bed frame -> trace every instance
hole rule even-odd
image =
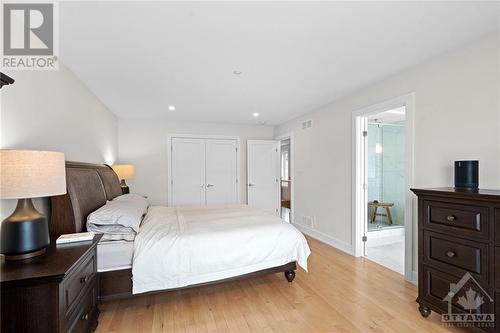
[[[72,162],[66,162],[66,178],[67,194],[51,197],[51,219],[49,225],[50,236],[56,237],[66,233],[72,233],[86,231],[86,217],[92,212],[105,204],[107,200],[111,200],[122,194],[118,177],[109,165]],[[133,297],[132,292],[132,269],[127,269],[118,270],[98,273],[99,287],[99,300],[109,300]],[[226,279],[174,289],[169,289],[164,291],[175,290],[249,278],[266,274],[284,272],[286,279],[291,283],[295,277],[296,263],[291,262],[284,265]]]

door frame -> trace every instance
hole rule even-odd
[[[167,206],[174,206],[172,201],[173,197],[172,188],[172,149],[171,151],[173,137],[174,138],[206,139],[234,140],[236,140],[237,156],[237,163],[236,168],[237,180],[236,180],[238,188],[237,195],[237,202],[241,205],[241,194],[242,190],[241,179],[241,156],[242,158],[241,149],[241,141],[240,137],[236,136],[205,135],[193,134],[168,134],[167,137]],[[245,185],[245,191],[247,189]]]
[[[290,139],[290,154],[291,158],[289,159],[290,167],[290,174],[291,178],[290,189],[290,198],[291,202],[290,217],[290,221],[291,225],[294,221],[295,213],[295,176],[294,172],[295,168],[294,163],[295,158],[294,145],[294,136],[293,132],[289,132],[276,136],[275,139],[281,141],[286,139]],[[281,188],[280,190],[280,206],[281,204]]]
[[[406,138],[405,147],[406,162],[405,179],[406,194],[405,203],[405,265],[404,276],[406,280],[416,283],[414,276],[413,269],[414,227],[416,219],[416,202],[410,190],[414,185],[414,127],[415,93],[410,93],[405,95],[399,96],[352,112],[352,222],[352,252],[354,256],[358,257],[362,255],[362,238],[366,216],[367,194],[367,189],[365,186],[365,177],[363,164],[366,157],[361,148],[363,144],[362,126],[367,116],[399,107],[405,106],[405,134]]]
[[[247,141],[247,149],[246,154],[247,152],[246,161],[247,165],[246,166],[247,173],[246,178],[247,203],[249,206],[249,185],[248,187],[249,181],[249,160],[250,162],[249,155],[249,151],[248,147],[250,143],[255,142],[265,142],[269,143],[278,141],[278,151],[277,151],[279,159],[281,158],[281,147],[280,142],[276,139],[252,139]],[[276,182],[277,193],[276,200],[276,204],[278,208],[277,215],[280,216],[280,212],[279,210],[281,206],[281,190],[279,178],[281,177],[281,162],[279,162],[277,170],[278,178],[278,182]]]

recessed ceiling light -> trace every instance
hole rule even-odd
[[[258,117],[261,115],[259,113],[255,112],[251,115],[254,117]]]
[[[237,75],[241,75],[242,73],[242,71],[236,70],[235,71],[234,69],[233,74]]]
[[[173,111],[177,108],[175,106],[171,105],[169,106],[168,107],[169,112],[170,111]]]

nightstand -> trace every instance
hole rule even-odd
[[[51,239],[51,243],[44,255],[20,261],[6,261],[2,258],[0,265],[1,317],[1,332],[13,332],[91,332],[96,328],[99,311],[97,307],[98,287],[96,246],[102,235],[98,234],[92,241],[55,245],[55,239]]]
[[[468,314],[473,313],[492,314],[496,329],[489,327],[490,322],[481,322],[484,326],[478,326],[489,332],[498,332],[500,313],[500,227],[500,191],[490,190],[465,191],[452,188],[436,188],[432,189],[411,189],[418,197],[418,296],[419,310],[423,317],[428,317],[433,310],[439,314]],[[476,299],[482,299],[472,310],[465,306],[459,300],[470,289],[477,294]],[[471,324],[465,321],[461,323]]]

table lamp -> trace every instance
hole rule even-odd
[[[129,188],[125,181],[126,180],[134,179],[135,169],[134,165],[128,164],[116,164],[111,167],[112,168],[118,176],[118,177],[121,181],[120,185],[122,190],[122,194],[126,194],[130,193]]]
[[[45,151],[11,150],[1,149],[0,154],[0,199],[18,199],[17,205],[13,213],[2,222],[0,232],[1,252],[7,260],[19,260],[33,257],[43,254],[50,242],[47,219],[44,215],[37,211],[32,202],[32,198],[66,194],[65,160],[64,153]]]

